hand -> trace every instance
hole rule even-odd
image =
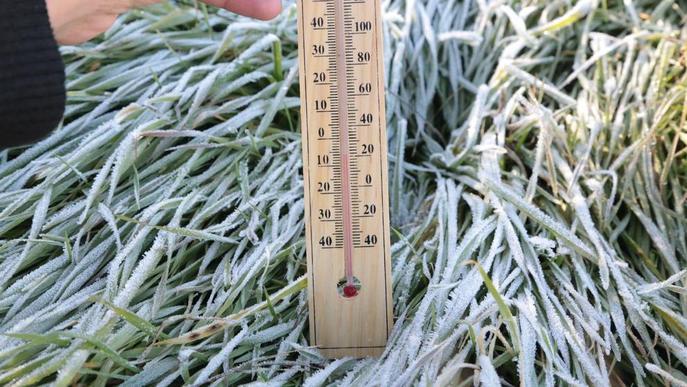
[[[119,15],[132,8],[141,7],[160,2],[160,0],[46,0],[47,9],[56,40],[60,44],[78,44],[89,40],[106,31],[114,22]],[[223,8],[242,15],[264,20],[268,20],[277,16],[281,10],[281,0],[202,0],[207,4]]]

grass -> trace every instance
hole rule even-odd
[[[384,2],[393,244],[393,290],[396,325],[382,358],[325,360],[308,344],[302,189],[298,113],[295,7],[291,6],[274,23],[259,23],[192,5],[166,4],[124,15],[102,39],[77,47],[63,47],[69,99],[64,122],[51,136],[30,148],[0,150],[0,337],[0,384],[18,386],[46,383],[69,385],[308,385],[547,385],[687,385],[687,188],[687,8],[681,1],[530,1],[389,0]]]

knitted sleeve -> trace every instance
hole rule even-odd
[[[65,103],[64,68],[50,24],[44,0],[0,0],[0,148],[29,144],[39,140],[52,131],[60,121],[64,111]]]

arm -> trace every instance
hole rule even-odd
[[[57,41],[61,44],[78,44],[93,38],[108,29],[120,14],[133,7],[144,7],[161,1],[159,0],[46,0],[48,10]],[[226,9],[235,13],[263,20],[273,19],[281,12],[281,0],[203,0],[207,4]]]
[[[132,7],[141,7],[160,2],[157,0],[0,0],[0,148],[30,144],[46,136],[61,120],[65,105],[64,70],[57,44],[80,44],[107,30],[119,15]],[[239,14],[264,20],[277,16],[281,10],[281,0],[205,0],[204,2]]]

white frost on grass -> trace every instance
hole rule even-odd
[[[298,81],[296,8],[292,2],[274,23],[251,22],[226,12],[168,2],[122,16],[103,39],[81,46],[63,48],[69,98],[63,127],[33,147],[0,151],[0,273],[4,273],[0,304],[0,331],[14,335],[0,337],[0,385],[17,381],[104,386],[111,382],[226,385],[341,384],[426,385],[435,381],[514,385],[593,385],[682,383],[687,355],[687,319],[685,203],[685,125],[684,11],[680,2],[643,0],[612,2],[390,0],[383,2],[388,135],[394,313],[397,319],[384,355],[377,359],[327,361],[309,342],[304,274],[305,258]],[[21,365],[37,349],[41,354]]]

